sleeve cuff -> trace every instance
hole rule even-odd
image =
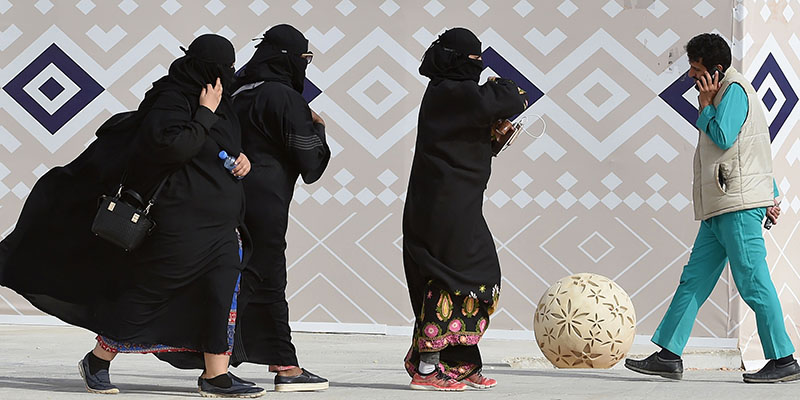
[[[695,126],[699,129],[706,132],[710,121],[716,114],[716,108],[712,105],[707,105],[700,113],[696,122]]]
[[[210,130],[213,125],[218,121],[219,117],[214,114],[211,110],[204,106],[199,106],[194,116],[194,120],[202,125],[206,130]]]
[[[320,138],[324,139],[325,135],[325,125],[322,124],[317,122],[313,123],[315,130],[315,131]]]

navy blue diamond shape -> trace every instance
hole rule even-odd
[[[489,47],[482,53],[482,57],[485,68],[490,68],[503,78],[510,79],[516,83],[518,87],[526,91],[527,93],[529,105],[533,104],[544,96],[544,93],[512,65],[491,47]]]
[[[304,82],[304,88],[302,94],[305,100],[309,103],[323,92],[312,82],[307,78],[306,78]]]
[[[772,90],[773,89],[768,89],[764,96],[762,100],[769,111],[771,111],[777,100],[776,96],[775,95]]]
[[[9,82],[3,88],[7,93],[53,135],[65,124],[103,92],[104,88],[98,83],[55,44],[52,44]],[[52,114],[48,112],[29,95],[23,88],[50,64],[54,65],[78,86],[80,90],[61,107]]]
[[[752,82],[754,88],[758,91],[768,75],[772,75],[780,90],[785,99],[784,103],[769,126],[770,136],[773,141],[776,136],[792,111],[798,102],[798,97],[771,52],[767,57],[764,63],[756,75]],[[767,105],[770,110],[774,104],[774,100],[772,106]],[[767,104],[766,95],[763,101]]]
[[[694,79],[690,78],[685,73],[658,95],[663,100],[693,126],[694,126],[697,120],[699,112],[695,106],[683,97],[684,94],[695,86]]]
[[[37,89],[46,96],[51,101],[57,97],[61,93],[66,89],[53,78],[51,77],[43,84]]]

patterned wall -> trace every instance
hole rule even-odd
[[[697,110],[682,44],[698,32],[716,30],[733,43],[736,64],[751,77],[762,77],[759,87],[772,122],[778,182],[786,196],[784,221],[768,237],[771,265],[775,266],[788,316],[800,321],[800,303],[791,291],[800,288],[796,268],[800,253],[787,246],[799,225],[800,200],[792,190],[800,181],[794,162],[800,157],[797,97],[800,41],[790,27],[800,1],[647,0],[559,1],[509,0],[235,0],[113,0],[0,0],[0,233],[8,234],[32,185],[48,168],[68,162],[90,142],[95,128],[112,113],[135,107],[150,83],[166,72],[168,65],[197,34],[213,31],[230,38],[238,50],[238,66],[254,52],[251,40],[274,23],[292,23],[306,34],[316,55],[308,73],[311,104],[326,120],[334,156],[325,177],[315,185],[298,185],[289,227],[289,296],[293,321],[356,329],[390,330],[410,324],[411,316],[401,261],[401,215],[414,144],[416,119],[426,80],[416,72],[420,57],[433,38],[446,27],[467,26],[477,33],[484,43],[485,76],[494,73],[513,78],[533,96],[528,116],[543,115],[547,135],[536,141],[524,136],[496,161],[483,208],[495,237],[504,275],[501,306],[493,321],[493,329],[532,333],[533,312],[539,297],[554,281],[574,272],[595,272],[611,277],[630,293],[636,307],[640,334],[652,333],[670,300],[697,229],[691,211],[691,160],[697,133],[692,124]],[[730,278],[724,275],[707,305],[702,308],[693,337],[740,338],[749,346],[755,324],[738,301]],[[8,289],[0,288],[0,314],[38,314]],[[543,126],[538,120],[530,128],[535,132]]]
[[[800,198],[797,193],[800,186],[800,135],[798,96],[800,89],[800,36],[800,1],[748,1],[738,6],[736,16],[743,19],[744,29],[742,44],[746,50],[744,62],[746,76],[751,79],[762,98],[768,118],[772,122],[770,129],[773,140],[772,147],[776,180],[783,195],[782,209],[789,214],[782,226],[774,228],[765,236],[768,254],[768,260],[783,309],[787,328],[796,348],[800,348],[800,271],[800,248],[797,244],[800,225],[797,214],[800,209]],[[743,350],[745,359],[758,359],[763,358],[753,313],[733,292],[732,299],[740,303],[729,332],[733,332],[739,327],[740,346]]]

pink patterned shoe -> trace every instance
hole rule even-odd
[[[421,390],[442,391],[464,391],[467,386],[463,383],[455,380],[437,370],[430,374],[426,375],[420,375],[419,373],[415,373],[410,384],[411,389]]]
[[[488,389],[493,387],[497,385],[497,380],[483,376],[480,371],[474,373],[461,381],[472,388],[481,389]]]

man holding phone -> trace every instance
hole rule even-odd
[[[696,80],[700,113],[696,125],[700,133],[694,159],[693,199],[695,216],[701,223],[689,260],[682,273],[679,285],[668,309],[651,341],[663,349],[642,360],[626,359],[626,367],[636,372],[676,379],[682,379],[683,368],[681,354],[688,340],[699,309],[711,293],[728,261],[736,285],[742,298],[755,313],[758,331],[765,356],[769,361],[760,371],[743,375],[744,381],[750,383],[768,383],[800,380],[800,367],[793,357],[794,348],[784,326],[783,315],[777,293],[770,277],[761,225],[763,219],[776,223],[780,213],[777,200],[778,191],[773,178],[769,131],[759,98],[751,84],[731,65],[731,53],[728,45],[720,35],[705,33],[692,38],[686,46],[690,67],[688,76]]]

